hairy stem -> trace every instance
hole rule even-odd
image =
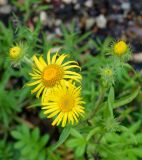
[[[96,103],[95,108],[90,117],[89,118],[89,119],[93,118],[98,111],[102,102],[103,102],[105,94],[105,89],[101,87],[100,90],[100,94]]]

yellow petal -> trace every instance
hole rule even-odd
[[[78,73],[71,71],[66,71],[63,73],[68,74],[69,74],[77,76],[81,78],[83,77]]]
[[[33,56],[33,59],[37,67],[40,71],[43,71],[44,66],[42,66],[42,65],[39,61],[36,56]]]
[[[57,110],[55,111],[51,114],[47,117],[50,118],[51,118],[58,114],[60,111],[61,110]]]
[[[43,85],[37,93],[36,96],[38,99],[41,93],[45,87]]]
[[[76,109],[78,112],[84,113],[84,110],[79,108],[78,106]]]
[[[61,55],[56,62],[56,64],[61,65],[64,60],[68,55]]]
[[[51,62],[50,55],[51,54],[51,50],[49,50],[47,54],[47,58],[48,66]]]
[[[52,64],[54,64],[56,60],[58,53],[57,51],[56,53],[52,58]]]
[[[27,83],[27,86],[31,86],[35,85],[42,82],[40,81],[42,80],[37,80],[37,81],[29,83]]]
[[[65,127],[67,120],[68,113],[64,113],[62,124],[62,127]]]
[[[74,120],[72,114],[72,112],[69,112],[68,117],[68,121],[70,122],[71,120],[72,124],[74,124]]]
[[[73,113],[72,112],[73,117],[78,124],[78,120],[75,114]]]
[[[79,116],[78,112],[75,108],[74,106],[73,111],[78,118]]]
[[[74,76],[65,75],[63,78],[67,79],[65,78],[77,81],[80,83],[82,82],[80,82],[81,78],[80,77]]]
[[[79,68],[81,71],[81,67],[80,67],[77,65],[69,65],[71,66],[66,66],[62,68],[65,70],[67,70],[71,68]]]
[[[57,108],[59,107],[54,107],[49,109],[45,111],[44,110],[44,114],[48,114],[53,112],[59,109]]]
[[[32,94],[38,91],[42,86],[41,82],[38,86],[37,84],[37,87],[32,90],[31,91]]]
[[[37,67],[35,65],[32,69],[34,73],[34,74],[41,75],[42,71],[41,71],[35,68]]]
[[[47,92],[49,92],[49,89],[47,88],[45,88],[42,95],[41,101],[42,103],[46,100],[47,96]]]
[[[61,66],[65,66],[72,63],[78,64],[78,62],[74,61],[69,61],[65,63]]]
[[[62,111],[52,123],[53,127],[54,126],[58,123],[57,122],[62,120],[63,115]]]
[[[45,67],[47,66],[46,62],[45,61],[41,55],[39,59],[39,60],[41,64]]]

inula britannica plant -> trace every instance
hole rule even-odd
[[[11,131],[11,136],[15,142],[13,149],[19,153],[17,156],[30,160],[78,160],[78,159],[85,160],[138,160],[142,158],[142,134],[140,129],[141,121],[138,117],[141,117],[141,84],[142,86],[141,74],[137,71],[127,62],[132,60],[132,49],[125,40],[120,40],[116,41],[111,38],[107,38],[103,41],[97,40],[96,42],[91,40],[88,33],[83,37],[88,38],[84,51],[81,45],[77,43],[77,38],[80,42],[85,39],[69,32],[63,27],[65,34],[71,34],[70,39],[61,45],[59,37],[56,43],[51,41],[36,43],[30,44],[28,39],[18,38],[14,46],[9,46],[9,57],[7,62],[12,64],[9,73],[23,78],[21,88],[15,84],[17,94],[10,93],[16,96],[12,98],[13,100],[13,105],[18,98],[20,100],[16,103],[23,105],[19,111],[13,108],[6,109],[8,105],[6,98],[0,93],[1,100],[4,105],[3,114],[0,118],[6,117],[10,117],[12,112],[17,118],[11,117],[12,121],[6,124],[7,125],[19,123],[18,127],[13,125],[14,130]],[[89,49],[95,47],[98,54],[94,56]],[[22,111],[26,110],[29,112],[20,117]],[[32,123],[28,121],[34,116],[35,121]],[[54,134],[56,134],[56,138],[53,140]],[[44,133],[40,130],[44,128]],[[72,158],[67,159],[67,155]],[[37,40],[34,35],[34,40]],[[1,145],[4,147],[5,143]],[[31,34],[30,40],[33,35]],[[3,85],[6,84],[2,81]],[[3,86],[0,89],[3,90]],[[22,160],[20,157],[18,160]]]

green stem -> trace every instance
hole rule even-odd
[[[105,94],[105,89],[101,87],[100,90],[100,94],[96,103],[95,108],[90,117],[88,118],[91,119],[92,119],[98,111],[102,102],[103,102]]]

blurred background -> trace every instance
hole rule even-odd
[[[19,21],[26,25],[33,30],[34,30],[36,24],[38,20],[40,21],[42,26],[42,30],[49,40],[53,39],[57,37],[62,37],[61,24],[63,24],[68,28],[73,21],[75,25],[74,31],[80,34],[83,34],[90,30],[91,32],[90,38],[94,39],[95,41],[98,36],[103,41],[107,36],[111,36],[118,40],[123,39],[131,43],[134,53],[140,53],[142,49],[141,45],[142,41],[142,10],[141,12],[142,4],[142,0],[39,0],[41,1],[35,0],[0,0],[0,19],[7,27],[9,22],[12,22],[13,27],[17,27],[16,26],[17,21]],[[134,61],[138,61],[138,62],[142,60],[141,55],[134,56]],[[94,47],[91,52],[93,54],[98,53]]]
[[[121,39],[122,38],[128,40],[133,46],[134,52],[141,52],[142,34],[142,10],[141,12],[142,4],[142,0],[39,0],[41,1],[33,0],[0,0],[0,20],[6,25],[11,21],[15,24],[17,19],[14,18],[16,14],[19,21],[25,22],[27,26],[33,29],[36,22],[37,22],[39,18],[42,25],[43,30],[46,34],[48,39],[56,37],[61,37],[62,33],[60,27],[62,23],[66,25],[67,28],[73,20],[75,23],[75,31],[81,34],[87,31],[92,31],[91,37],[95,40],[98,35],[102,41],[107,36],[111,36],[117,39]],[[94,54],[96,53],[94,49]]]

